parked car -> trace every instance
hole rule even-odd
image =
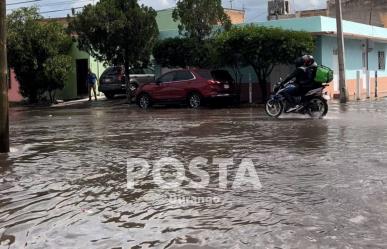
[[[127,94],[127,88],[125,82],[125,71],[123,67],[119,66],[114,66],[106,69],[100,78],[99,91],[104,93],[107,98],[110,99],[114,98],[115,95],[120,94]],[[130,91],[134,93],[139,86],[139,85],[143,83],[147,83],[151,82],[155,80],[154,70],[149,68],[143,69],[132,69],[130,72]]]
[[[196,69],[194,70],[175,70],[167,73],[158,78],[155,82],[141,85],[137,90],[136,95],[136,101],[139,107],[145,109],[157,103],[185,103],[192,108],[199,108],[206,101],[212,99],[226,98],[232,100],[240,97],[236,93],[235,84],[231,75],[226,70],[214,70]]]

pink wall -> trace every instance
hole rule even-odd
[[[9,102],[19,102],[23,100],[23,98],[19,92],[19,83],[16,78],[13,70],[11,70],[11,74],[10,76],[11,80],[10,81],[11,87],[12,88],[8,89],[8,94]]]

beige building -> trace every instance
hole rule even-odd
[[[387,0],[342,0],[343,18],[346,20],[379,26],[387,27]],[[335,4],[336,0],[329,0],[327,4],[328,6],[328,16],[335,17],[336,11]]]
[[[268,3],[268,15],[267,20],[273,20],[284,19],[293,18],[297,17],[293,13],[292,7],[292,3],[288,0],[269,0]]]
[[[348,20],[378,26],[382,26],[387,27],[387,0],[342,0],[343,12],[343,19]],[[328,8],[329,16],[335,16],[335,0],[328,0]]]
[[[244,10],[230,9],[225,8],[225,12],[230,18],[232,24],[240,24],[245,22],[245,12]]]
[[[311,10],[297,11],[296,13],[296,17],[300,18],[304,17],[319,16],[328,16],[328,10],[326,9],[317,9],[315,10]]]

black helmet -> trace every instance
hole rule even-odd
[[[296,67],[300,67],[304,66],[305,62],[303,57],[300,57],[296,59],[295,62],[294,61]]]
[[[304,64],[304,65],[308,67],[315,63],[315,60],[313,56],[311,55],[305,55],[303,56]]]
[[[305,66],[307,67],[310,66],[315,63],[315,60],[313,56],[311,55],[305,55],[301,57],[300,57],[295,60],[295,63],[296,67],[300,67]]]

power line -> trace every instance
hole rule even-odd
[[[47,11],[39,12],[40,14],[44,14],[58,12],[69,11],[78,9],[82,9],[84,7],[82,6],[83,7],[78,7],[72,8],[62,9]]]
[[[78,3],[83,2],[88,3],[86,2],[91,2],[94,0],[72,0],[70,1],[65,1],[53,3],[49,3],[42,5],[44,4],[38,5],[34,5],[39,8],[40,8],[56,6],[65,5],[73,3]],[[7,11],[12,11],[17,9],[21,7],[16,7],[18,8],[7,9]],[[41,1],[43,0],[38,0]]]
[[[78,7],[58,9],[51,10],[47,10],[39,11],[39,14],[45,14],[61,12],[67,11],[71,11],[79,9],[82,9],[84,6],[92,1],[94,2],[94,0],[68,0],[66,1],[57,2],[51,3],[44,3],[46,4],[41,3],[40,5],[34,5],[37,6],[39,8],[43,8],[47,7],[58,6],[68,4],[84,2],[86,4],[85,5]],[[15,3],[11,3],[13,4],[32,3],[37,2],[41,2],[44,0],[30,0],[28,1],[19,2]],[[20,7],[17,8],[7,9],[7,13],[9,11],[11,12],[20,8]]]
[[[80,9],[81,9],[85,6],[80,6],[82,7],[77,7],[64,9],[60,9],[47,11],[40,11],[39,14],[55,13],[56,12],[70,11]]]
[[[6,4],[7,6],[16,5],[28,3],[39,2],[43,0],[30,0],[28,1],[24,1],[20,2],[10,3]]]
[[[88,2],[92,2],[94,0],[67,0],[69,1],[64,1],[51,3],[47,3],[43,5],[44,4],[40,5],[36,5],[39,7],[56,6],[69,4],[74,3]]]

